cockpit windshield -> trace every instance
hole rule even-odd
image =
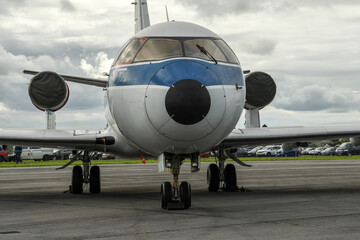
[[[239,64],[238,59],[228,45],[222,39],[206,38],[135,38],[129,42],[127,46],[123,49],[114,65],[123,64],[127,64],[139,62],[165,60],[165,59],[186,57],[203,59],[211,61]],[[205,50],[208,54],[204,53]],[[202,51],[201,49],[206,49]]]
[[[201,47],[205,48],[217,61],[223,62],[227,62],[227,60],[224,54],[220,49],[214,42],[213,40],[209,39],[188,39],[190,40],[185,40],[184,43],[185,55],[189,57],[199,58],[208,60],[212,60],[211,59],[208,55],[202,53],[197,46],[198,45]]]
[[[183,55],[181,46],[181,42],[178,40],[168,39],[155,38],[151,39],[148,39],[141,49],[138,53],[134,60],[134,62],[144,61],[157,60],[161,60],[169,58],[182,57]]]
[[[129,43],[123,50],[120,54],[116,62],[116,64],[128,64],[132,62],[136,54],[141,46],[142,46],[146,39],[144,38],[136,38],[129,42]]]

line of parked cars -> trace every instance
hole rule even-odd
[[[53,160],[63,160],[70,159],[72,156],[72,151],[70,150],[62,150],[48,148],[30,147],[22,147],[21,159],[24,160],[46,161]],[[2,149],[1,144],[0,147],[0,162],[8,162],[15,161],[15,155],[14,153],[10,154]],[[94,160],[107,159],[114,159],[115,157],[114,155],[100,152],[92,152],[90,156],[90,158]],[[81,153],[79,158],[81,161],[83,154],[82,155]]]
[[[336,146],[312,147],[302,148],[300,147],[295,149],[287,150],[282,149],[281,145],[259,146],[252,148],[239,148],[236,153],[236,157],[261,157],[266,156],[268,157],[273,156],[288,157],[292,156],[311,155],[315,155],[330,156],[335,155],[340,156],[344,156],[360,155],[360,146],[354,146],[351,142],[346,142]]]
[[[287,157],[290,156],[299,156],[300,154],[300,150],[298,149],[287,150],[283,150],[281,145],[270,145],[268,146],[259,146],[252,148],[239,148],[235,155],[238,157],[261,157],[282,156]]]

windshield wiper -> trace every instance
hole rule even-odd
[[[198,47],[200,51],[204,54],[208,56],[211,60],[215,62],[215,64],[218,64],[217,60],[203,47],[197,44],[196,43],[197,49]]]

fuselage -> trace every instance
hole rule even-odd
[[[157,156],[163,153],[185,154],[198,153],[206,151],[220,143],[234,128],[242,112],[245,102],[245,86],[243,73],[240,65],[235,55],[227,44],[216,34],[204,28],[194,24],[182,22],[166,22],[149,27],[139,32],[126,43],[115,60],[110,70],[107,92],[109,123],[133,146],[146,153]]]

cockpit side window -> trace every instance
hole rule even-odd
[[[222,40],[220,39],[216,39],[215,42],[219,47],[225,55],[229,62],[232,63],[239,64],[239,62],[236,56],[229,46]]]
[[[116,65],[121,64],[128,64],[132,62],[133,61],[136,54],[139,50],[146,40],[146,38],[135,38],[128,44],[120,54],[116,62]]]
[[[210,57],[200,51],[199,47],[196,46],[198,45],[206,49],[217,61],[224,62],[228,62],[224,54],[220,48],[215,44],[213,40],[209,39],[190,39],[184,41],[185,55],[189,57],[199,58],[207,60],[211,60]]]
[[[146,61],[150,61],[153,60],[153,61],[166,59],[170,58],[181,57],[183,56],[182,51],[181,44],[179,40],[170,39],[152,38],[153,39],[148,39],[141,49],[139,51],[137,55],[134,60],[134,62]]]

